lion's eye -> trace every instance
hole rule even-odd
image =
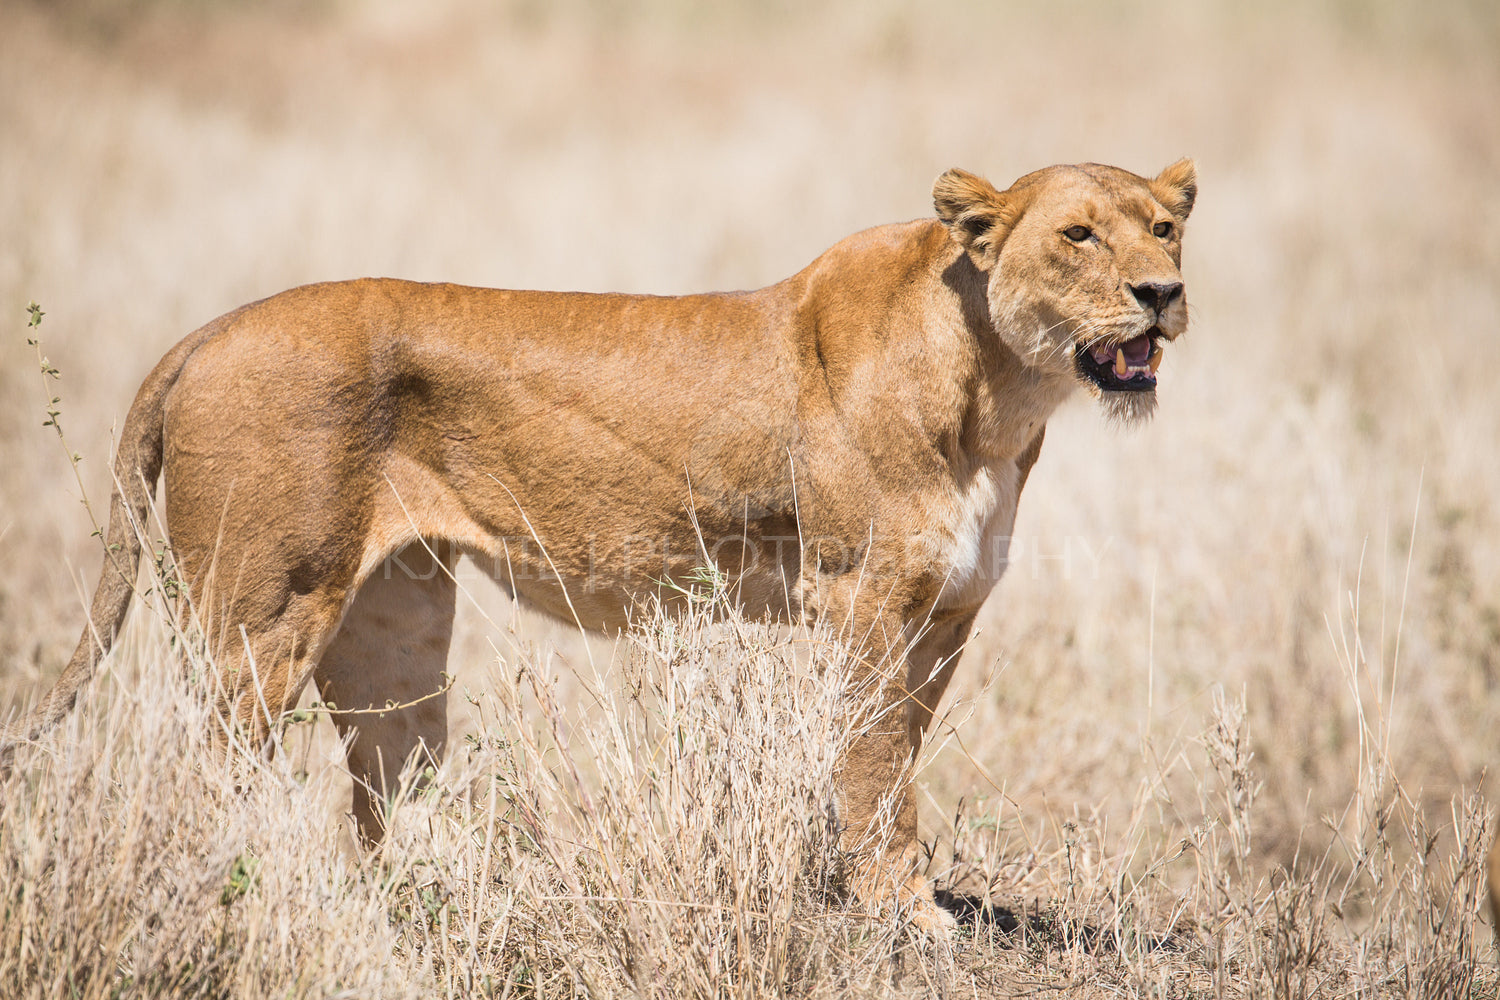
[[[1155,224],[1153,228],[1153,232],[1156,237],[1164,239],[1170,237],[1173,231],[1173,224],[1169,221],[1163,221]]]
[[[1069,239],[1075,242],[1080,243],[1085,241],[1093,235],[1091,231],[1088,227],[1081,225],[1074,225],[1064,230],[1064,235]]]

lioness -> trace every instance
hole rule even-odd
[[[1113,417],[1136,420],[1152,413],[1163,346],[1184,333],[1188,314],[1179,268],[1183,229],[1196,197],[1195,166],[1183,159],[1151,179],[1101,164],[1050,167],[1024,176],[1003,192],[964,170],[946,171],[933,186],[937,218],[883,226],[844,239],[794,276],[760,291],[668,297],[511,291],[369,279],[297,288],[228,313],[184,339],[159,362],[137,393],[118,443],[106,563],[75,655],[22,729],[31,735],[66,713],[125,619],[140,553],[137,533],[162,472],[172,550],[228,678],[228,710],[262,739],[271,714],[290,708],[310,679],[339,710],[416,703],[388,714],[333,715],[349,742],[356,822],[367,839],[382,835],[381,796],[413,751],[441,756],[447,732],[441,686],[455,609],[454,560],[467,554],[532,605],[595,629],[620,630],[643,594],[712,566],[748,613],[796,623],[821,617],[845,628],[883,705],[849,748],[840,770],[841,816],[862,899],[899,897],[928,925],[946,919],[916,871],[916,808],[903,776],[948,682],[977,611],[999,578],[1018,500],[1055,406],[1081,386]]]

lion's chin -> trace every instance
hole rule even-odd
[[[1073,352],[1073,374],[1098,401],[1111,422],[1127,426],[1140,424],[1150,419],[1157,407],[1157,371],[1163,356],[1162,340],[1164,336],[1159,328],[1153,327],[1145,333],[1118,343],[1103,339],[1088,344],[1076,343]]]
[[[1099,402],[1106,416],[1111,422],[1124,426],[1137,426],[1150,420],[1157,408],[1157,395],[1155,391],[1139,392],[1101,391],[1099,395]]]

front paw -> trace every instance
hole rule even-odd
[[[891,906],[902,923],[929,937],[947,940],[958,926],[956,916],[936,901],[930,881],[915,871],[916,850],[915,845],[893,858],[876,857],[857,865],[851,887],[855,898],[869,913],[891,914]]]

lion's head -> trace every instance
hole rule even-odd
[[[933,193],[938,216],[975,265],[987,275],[990,317],[1007,347],[1040,373],[1081,382],[1112,416],[1127,420],[1144,419],[1155,410],[1156,375],[1164,346],[1185,331],[1188,315],[1180,269],[1182,232],[1196,196],[1195,165],[1184,158],[1150,180],[1118,168],[1095,164],[1050,167],[1024,176],[1003,193],[978,176],[954,168],[937,179]]]

